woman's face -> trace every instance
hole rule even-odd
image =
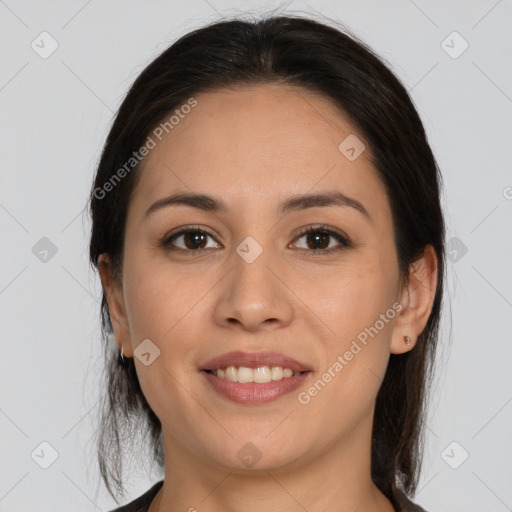
[[[292,467],[338,451],[368,449],[375,399],[391,353],[408,350],[402,340],[406,333],[414,340],[421,330],[406,332],[400,323],[401,293],[391,212],[385,190],[369,160],[370,148],[360,146],[364,136],[328,100],[305,90],[282,85],[264,85],[196,94],[197,105],[159,139],[144,160],[144,167],[127,212],[122,282],[108,295],[117,344],[123,343],[125,356],[133,356],[144,395],[162,423],[165,449],[173,456],[197,458],[214,467],[242,471],[257,463],[257,468]],[[283,381],[260,384],[222,382],[232,392],[231,399],[210,383],[216,377],[201,370],[210,359],[234,351],[248,353],[275,352],[301,362],[311,371],[293,379],[299,387],[271,398]],[[281,212],[289,198],[320,194],[343,194],[353,202],[298,201]],[[211,196],[210,202],[171,203],[150,207],[176,193]],[[309,235],[300,233],[310,227],[319,229]],[[325,230],[340,234],[347,244]],[[178,234],[187,228],[194,232]],[[224,208],[213,208],[214,201]]]

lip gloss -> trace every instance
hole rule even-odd
[[[267,403],[277,399],[295,390],[303,384],[311,372],[306,372],[279,380],[266,383],[245,383],[233,382],[226,379],[220,378],[203,370],[201,372],[207,381],[217,393],[226,398],[237,403],[252,405]]]

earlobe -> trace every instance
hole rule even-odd
[[[412,339],[410,335],[403,335],[399,345],[393,340],[391,349],[391,353],[398,354],[404,353],[409,351],[415,346],[416,342],[416,338]]]
[[[107,301],[116,344],[120,352],[122,345],[124,357],[132,357],[131,343],[125,309],[122,291],[119,284],[115,282],[112,276],[112,268],[109,256],[105,253],[98,258],[98,268],[103,288]]]
[[[421,257],[411,265],[409,278],[407,284],[402,291],[401,303],[404,307],[395,322],[390,350],[392,354],[401,354],[413,349],[419,336],[426,326],[432,309],[437,287],[437,256],[432,245],[427,245]]]

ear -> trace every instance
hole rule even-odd
[[[394,323],[391,347],[391,353],[398,354],[407,352],[415,346],[417,339],[427,324],[434,301],[437,285],[437,275],[438,259],[433,246],[429,244],[425,248],[422,256],[410,266],[410,276],[407,284],[401,292],[400,303],[403,307]],[[411,343],[407,345],[403,336],[409,336]]]
[[[131,342],[126,313],[121,283],[117,283],[113,278],[112,267],[108,254],[104,253],[99,256],[98,263],[98,268],[102,284],[107,300],[111,322],[113,327],[116,344],[119,350],[123,347],[123,354],[127,357],[133,357]]]

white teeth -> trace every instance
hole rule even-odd
[[[253,380],[254,370],[250,368],[242,367],[241,366],[238,370],[238,382],[243,383],[252,382]]]
[[[233,382],[237,382],[238,380],[238,373],[235,367],[231,366],[226,368],[225,376],[226,380],[232,381]]]
[[[272,372],[271,379],[274,380],[281,380],[283,377],[284,372],[282,367],[272,367]]]
[[[300,374],[302,372],[293,372],[291,369],[278,366],[268,367],[270,366],[261,366],[256,368],[240,367],[229,366],[225,369],[218,368],[214,373],[217,377],[228,380],[232,382],[247,383],[255,382],[256,383],[266,383],[279,380]]]
[[[271,381],[271,371],[269,367],[267,366],[263,366],[257,368],[253,370],[253,378],[254,382],[259,383],[266,383]]]

